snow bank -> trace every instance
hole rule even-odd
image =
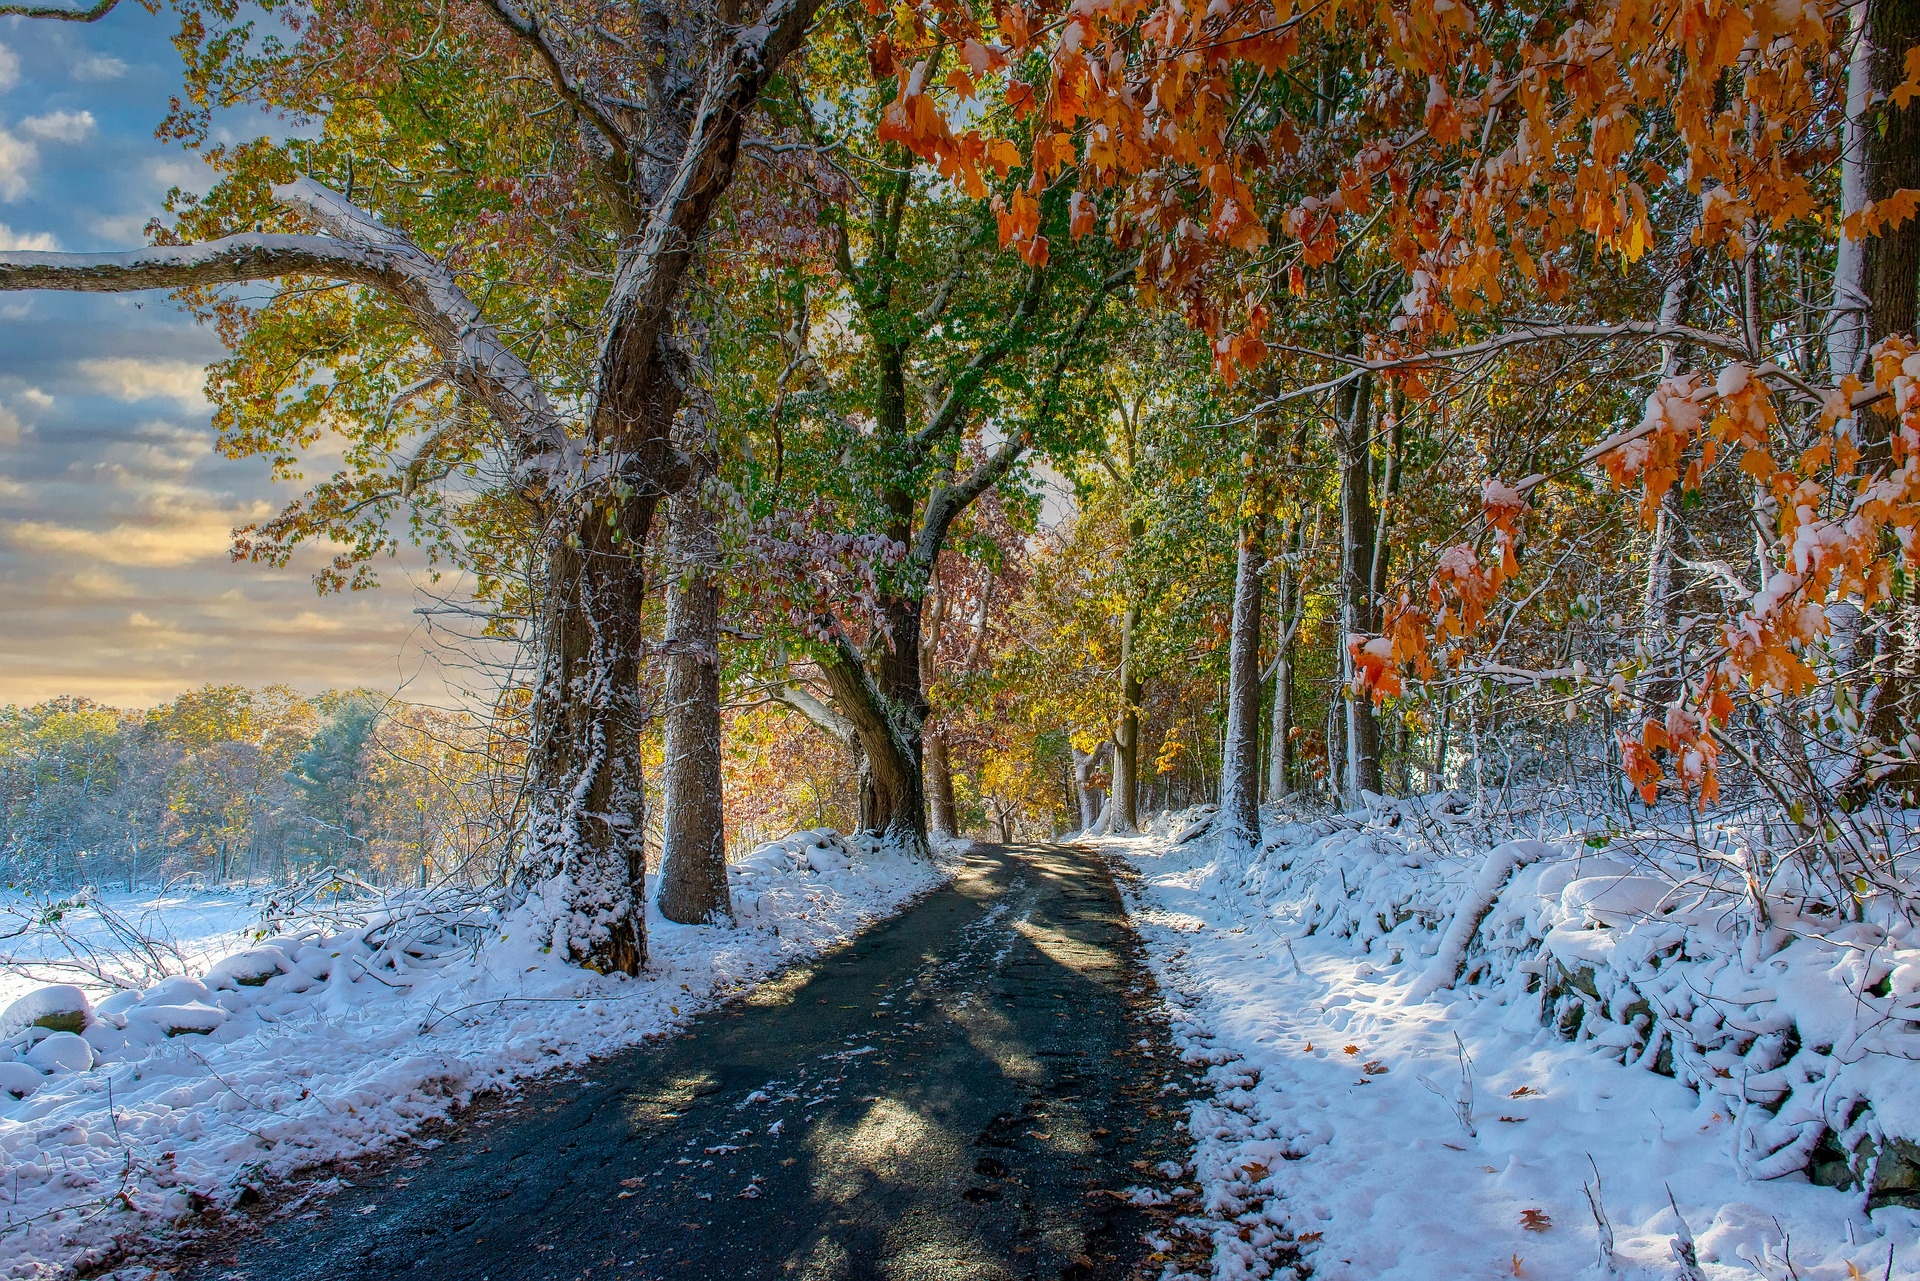
[[[1794,915],[1781,901],[1758,929],[1738,871],[1640,841],[1633,857],[1574,838],[1506,846],[1486,834],[1464,843],[1429,810],[1403,804],[1363,816],[1271,824],[1252,859],[1222,855],[1209,839],[1178,844],[1192,820],[1165,816],[1147,837],[1105,843],[1140,875],[1127,894],[1172,1008],[1173,1033],[1189,1064],[1204,1067],[1208,1094],[1191,1107],[1197,1199],[1185,1227],[1212,1240],[1215,1277],[1425,1281],[1437,1277],[1674,1277],[1673,1240],[1692,1234],[1707,1281],[1875,1278],[1920,1276],[1920,1073],[1920,930]]]
[[[856,849],[835,833],[816,830],[757,849],[732,869],[740,929],[677,925],[650,914],[651,970],[642,979],[599,975],[562,965],[537,947],[525,920],[481,921],[420,896],[400,897],[363,927],[332,933],[315,928],[263,939],[210,965],[200,978],[181,976],[98,1001],[79,1035],[19,1021],[0,1054],[0,1276],[47,1279],[110,1262],[122,1248],[316,1163],[361,1155],[396,1141],[490,1089],[672,1031],[700,1010],[743,991],[788,964],[836,944],[941,882],[935,865],[882,850]],[[29,995],[30,1009],[74,1003]]]

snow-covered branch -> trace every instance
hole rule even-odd
[[[324,235],[242,234],[197,244],[156,247],[121,253],[0,252],[0,290],[44,289],[89,292],[192,288],[296,276],[323,278],[380,289],[402,301],[445,363],[447,379],[481,403],[520,437],[525,470],[545,476],[565,452],[566,432],[528,366],[504,342],[462,290],[450,269],[397,231],[310,178],[275,187],[275,198],[329,234]]]

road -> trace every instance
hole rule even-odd
[[[352,1185],[300,1213],[262,1214],[180,1264],[180,1278],[337,1281],[360,1277],[458,1281],[561,1281],[573,1278],[1044,1279],[1158,1276],[1142,1238],[1166,1213],[1138,1209],[1116,1191],[1169,1184],[1147,1167],[1185,1155],[1173,1116],[1176,1061],[1151,1011],[1155,992],[1110,876],[1096,854],[1064,845],[979,847],[952,883],[838,951],[698,1020],[679,1036],[595,1061],[585,1073],[542,1081],[509,1100],[463,1113],[431,1151],[414,1148],[348,1176]]]

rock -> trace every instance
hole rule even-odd
[[[24,1098],[36,1091],[45,1080],[41,1073],[26,1063],[15,1060],[0,1061],[0,1091],[17,1098]]]
[[[94,1014],[99,1018],[113,1022],[117,1026],[124,1026],[126,1012],[139,1004],[145,993],[136,989],[123,989],[102,1000],[94,1009]]]
[[[261,987],[278,974],[289,971],[292,966],[286,955],[277,948],[257,947],[225,958],[209,969],[205,977],[206,986],[217,991],[235,987]]]
[[[47,1073],[88,1071],[93,1067],[93,1048],[82,1036],[71,1032],[61,1031],[52,1033],[29,1050],[25,1057],[27,1064]]]
[[[210,999],[211,993],[208,987],[198,980],[184,976],[175,976],[162,981],[146,991],[137,1004],[142,1008],[179,1005],[196,1002],[205,1003]]]
[[[1829,1130],[1815,1150],[1808,1169],[1809,1180],[1815,1185],[1857,1190],[1867,1179],[1867,1203],[1869,1210],[1891,1205],[1920,1209],[1920,1143],[1900,1138],[1888,1138],[1880,1145],[1870,1136],[1861,1139],[1848,1154],[1834,1135]]]
[[[179,1004],[165,1005],[142,1005],[128,1013],[129,1026],[142,1026],[155,1029],[170,1037],[186,1034],[205,1034],[213,1032],[225,1021],[226,1012],[205,1002],[194,1001]]]
[[[1672,906],[1678,887],[1667,881],[1652,876],[1584,876],[1569,883],[1562,892],[1561,905],[1564,912],[1576,920],[1584,916],[1588,922],[1612,928],[1622,928],[1657,918]]]
[[[0,1017],[0,1037],[9,1037],[29,1027],[38,1026],[57,1032],[78,1033],[83,1031],[92,1013],[91,1005],[86,995],[80,988],[70,985],[54,985],[36,990],[13,1002]]]

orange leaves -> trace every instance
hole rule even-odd
[[[1038,233],[1039,204],[1026,190],[1016,190],[1004,205],[997,196],[993,204],[998,223],[999,245],[1001,249],[1015,248],[1030,266],[1042,266],[1048,261],[1049,245],[1047,238]]]
[[[1871,201],[1845,219],[1842,224],[1844,232],[1850,239],[1861,240],[1881,235],[1920,213],[1920,190],[1906,187],[1879,201]]]
[[[1680,459],[1701,428],[1704,417],[1703,402],[1708,394],[1700,387],[1698,374],[1691,373],[1663,381],[1647,400],[1643,419],[1634,437],[1603,453],[1599,459],[1616,489],[1638,481],[1644,486],[1641,507],[1643,523],[1652,528],[1664,496],[1681,474]]]
[[[1073,239],[1077,241],[1094,228],[1096,220],[1093,204],[1084,191],[1076,190],[1069,199],[1069,228]]]
[[[1442,145],[1452,145],[1460,139],[1462,128],[1460,113],[1440,77],[1436,75],[1429,77],[1429,87],[1425,105],[1425,123],[1430,135]]]
[[[1718,748],[1711,735],[1707,717],[1677,701],[1667,706],[1664,721],[1646,720],[1637,739],[1623,731],[1617,734],[1624,770],[1647,805],[1656,802],[1661,783],[1669,778],[1661,759],[1673,766],[1673,781],[1685,795],[1693,796],[1701,807],[1718,798],[1717,765]],[[1708,687],[1717,690],[1717,675]]]
[[[1376,705],[1386,697],[1401,694],[1403,685],[1392,663],[1392,643],[1385,637],[1362,638],[1353,636],[1348,642],[1348,651],[1353,677],[1353,691],[1356,697],[1371,693]]]

